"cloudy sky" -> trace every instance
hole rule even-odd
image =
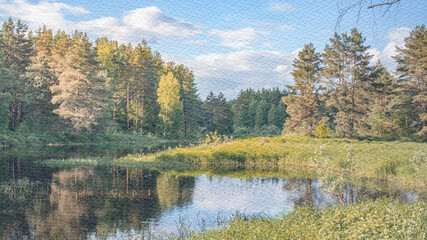
[[[126,1],[104,0],[93,1],[73,0],[0,0],[0,17],[4,20],[10,17],[23,20],[32,30],[44,25],[55,30],[60,29],[71,33],[77,29],[87,32],[93,42],[98,37],[106,36],[122,43],[136,43],[145,38],[152,49],[161,53],[164,60],[186,65],[194,72],[200,95],[204,98],[211,90],[215,93],[224,92],[227,98],[234,98],[240,90],[250,87],[256,89],[260,88],[283,87],[291,82],[292,61],[304,44],[312,42],[320,53],[334,32],[349,32],[351,28],[357,27],[367,39],[374,61],[379,59],[391,69],[395,66],[391,58],[395,51],[395,47],[401,45],[411,29],[427,22],[427,0],[403,0],[384,14],[386,7],[367,10],[365,4],[359,12],[357,7],[350,10],[337,25],[339,10],[344,9],[357,0],[264,1],[224,0],[152,0]]]

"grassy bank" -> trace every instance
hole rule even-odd
[[[368,201],[350,205],[322,210],[310,208],[297,208],[290,213],[277,218],[257,217],[253,217],[249,219],[243,218],[235,218],[226,226],[219,229],[211,230],[195,234],[189,233],[189,239],[426,239],[427,235],[427,202],[419,202],[409,205],[398,202],[394,200],[384,199],[374,201]]]
[[[21,146],[53,145],[72,145],[95,144],[118,143],[129,143],[145,141],[158,141],[163,139],[156,136],[152,136],[137,134],[98,134],[94,135],[88,134],[82,134],[78,135],[66,134],[51,135],[19,133],[0,133],[0,147]]]
[[[256,138],[230,141],[226,142],[206,144],[191,147],[171,149],[153,154],[145,155],[132,155],[119,159],[120,163],[145,162],[171,164],[178,163],[199,166],[227,166],[274,167],[296,167],[306,169],[312,169],[322,175],[342,175],[360,178],[376,178],[385,179],[395,184],[412,185],[420,189],[427,185],[427,143],[395,141],[366,141],[339,139],[318,139],[307,137],[275,137],[273,138]]]

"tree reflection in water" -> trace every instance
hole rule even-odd
[[[100,167],[90,168],[54,169],[44,167],[24,161],[20,158],[10,158],[0,166],[0,185],[3,190],[0,194],[0,239],[17,239],[34,238],[49,239],[114,238],[140,238],[144,235],[156,234],[157,230],[171,232],[176,231],[177,222],[200,216],[204,217],[203,221],[216,221],[220,211],[225,211],[224,217],[230,217],[237,211],[252,214],[265,211],[274,215],[284,211],[289,211],[298,206],[307,206],[324,207],[337,202],[333,197],[322,190],[321,180],[306,178],[237,178],[220,175],[216,176],[200,175],[196,177],[188,176],[178,176],[174,174],[143,169],[127,168],[106,168]],[[418,195],[404,191],[378,191],[348,184],[343,184],[342,193],[344,203],[356,202],[366,198],[373,199],[384,196],[389,196],[409,202],[417,200]],[[250,170],[238,169],[243,173]],[[15,192],[6,190],[8,189],[15,189]],[[194,224],[190,227],[198,228]]]

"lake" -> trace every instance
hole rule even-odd
[[[75,167],[49,167],[39,163],[47,159],[62,159],[102,157],[106,159],[114,159],[132,153],[143,153],[154,152],[178,145],[177,143],[149,146],[141,144],[125,145],[73,146],[28,148],[13,148],[0,153],[0,239],[52,239],[138,239],[163,238],[172,235],[183,235],[190,230],[200,231],[204,229],[215,228],[226,224],[227,220],[237,215],[252,216],[274,216],[285,214],[298,206],[311,206],[323,208],[339,203],[334,196],[323,190],[322,181],[305,177],[249,177],[250,170],[242,168],[232,169],[225,172],[239,172],[243,177],[236,177],[216,171],[216,174],[203,173],[186,175],[172,171],[163,171],[115,166]],[[374,199],[386,196],[396,198],[409,203],[417,201],[420,196],[413,192],[405,191],[383,191],[365,187],[345,184],[343,192],[343,203],[351,203],[366,199]]]

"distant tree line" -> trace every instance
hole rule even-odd
[[[307,44],[300,52],[293,65],[294,84],[281,92],[278,88],[256,90],[248,89],[240,92],[236,99],[227,100],[221,92],[217,95],[210,93],[203,102],[198,95],[193,73],[185,66],[163,61],[159,53],[152,51],[144,40],[134,46],[130,44],[120,44],[103,36],[92,43],[84,32],[76,31],[71,35],[61,31],[54,32],[43,26],[33,34],[23,22],[10,19],[3,23],[0,33],[0,132],[22,132],[40,134],[66,134],[97,133],[108,134],[124,132],[161,135],[167,137],[194,137],[214,130],[221,134],[280,134],[283,128],[283,133],[313,134],[318,126],[329,128],[331,133],[342,137],[402,135],[407,136],[416,134],[425,136],[427,132],[426,53],[426,33],[424,25],[415,28],[395,57],[398,64],[396,78],[380,62],[372,66],[362,35],[354,28],[350,34],[335,34],[321,54],[316,52],[313,44]]]

